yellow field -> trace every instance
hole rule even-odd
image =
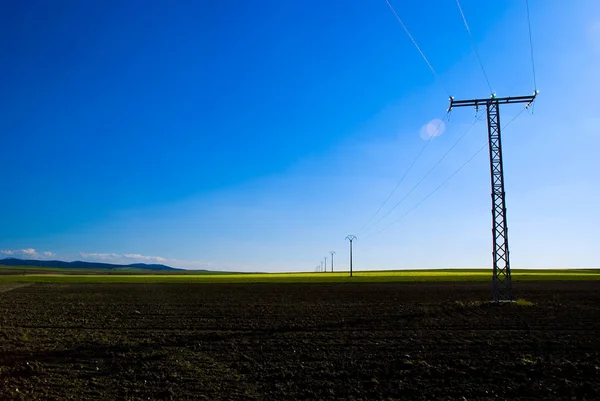
[[[447,269],[441,270],[372,271],[363,271],[355,272],[351,278],[348,272],[322,273],[268,273],[196,274],[192,272],[184,274],[127,274],[115,272],[109,272],[101,274],[61,274],[61,273],[9,275],[0,276],[0,282],[50,282],[113,283],[179,283],[183,282],[198,283],[226,283],[295,282],[389,282],[466,281],[482,281],[491,280],[492,273],[490,269]],[[572,269],[570,270],[513,270],[512,275],[513,280],[600,280],[600,269]]]

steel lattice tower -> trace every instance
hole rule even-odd
[[[454,107],[475,106],[477,110],[480,105],[485,105],[487,113],[491,182],[492,216],[493,260],[493,298],[495,302],[512,300],[512,288],[509,256],[508,233],[506,214],[506,207],[501,136],[500,113],[499,105],[513,103],[527,103],[527,107],[532,103],[537,95],[537,91],[531,96],[497,98],[493,96],[488,99],[477,99],[456,101],[451,96],[449,111]]]
[[[349,240],[350,248],[350,277],[354,276],[353,275],[352,255],[352,246],[353,242],[357,237],[353,235],[348,235],[345,240]]]

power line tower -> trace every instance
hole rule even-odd
[[[530,96],[508,97],[498,98],[493,95],[489,98],[485,99],[455,100],[451,97],[448,111],[455,107],[462,107],[473,106],[478,110],[479,106],[485,105],[487,113],[488,135],[489,145],[491,180],[493,257],[493,297],[495,302],[512,300],[512,287],[509,257],[508,234],[506,215],[506,209],[502,153],[500,115],[499,104],[526,103],[528,108],[536,98],[538,91],[536,90],[534,94]]]
[[[331,271],[333,274],[334,270],[334,254],[337,252],[333,251],[330,251],[331,257]]]
[[[327,272],[327,257],[325,257],[324,260],[324,272]]]
[[[354,276],[353,275],[352,256],[352,249],[353,239],[354,241],[357,237],[353,235],[348,235],[345,240],[349,240],[350,246],[350,277]]]

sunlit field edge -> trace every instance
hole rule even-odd
[[[486,281],[491,279],[491,269],[449,269],[447,270],[415,270],[393,271],[356,271],[351,278],[348,272],[320,273],[221,273],[215,274],[207,273],[195,274],[191,272],[184,274],[124,274],[116,272],[110,272],[83,274],[65,274],[55,271],[45,273],[0,275],[0,282],[93,283],[265,283],[274,282],[288,283],[379,282],[445,282]],[[556,280],[600,280],[600,269],[531,270],[514,269],[511,277],[515,281]]]

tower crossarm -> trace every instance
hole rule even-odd
[[[472,99],[464,100],[455,100],[454,97],[449,97],[450,103],[448,110],[449,111],[456,107],[474,107],[485,106],[489,103],[492,102],[500,104],[527,103],[527,108],[534,101],[538,93],[537,91],[532,95],[527,96],[505,97],[497,97],[493,96],[489,98]]]

